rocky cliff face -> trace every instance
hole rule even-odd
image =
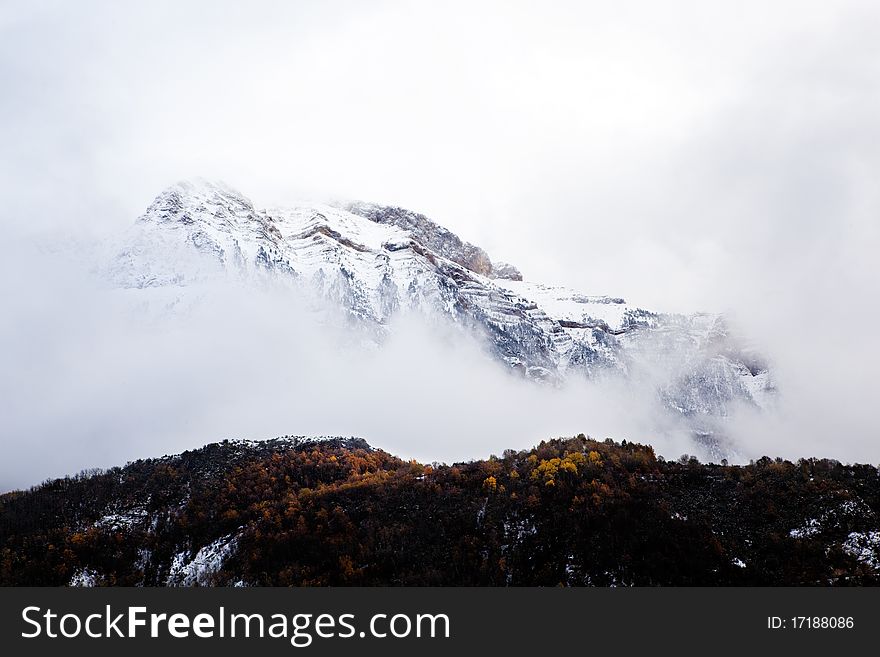
[[[631,307],[621,298],[588,295],[524,280],[514,266],[492,262],[487,253],[422,215],[402,209],[355,202],[342,208],[315,204],[259,211],[247,197],[223,185],[206,182],[185,182],[163,191],[123,238],[102,270],[115,286],[132,289],[171,288],[183,290],[202,281],[229,278],[246,281],[272,280],[307,290],[333,302],[380,343],[394,314],[404,309],[444,318],[480,335],[500,364],[536,381],[560,383],[573,377],[621,377],[636,384],[651,386],[659,403],[717,448],[720,421],[739,403],[763,408],[772,402],[774,390],[769,368],[761,357],[736,342],[721,315],[672,315]]]
[[[492,263],[488,255],[483,249],[463,241],[456,235],[447,229],[435,223],[423,215],[402,208],[382,206],[360,202],[345,205],[345,210],[379,224],[396,227],[410,234],[414,240],[434,253],[473,272],[491,278],[493,271]]]

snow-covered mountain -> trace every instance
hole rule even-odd
[[[202,181],[179,183],[163,191],[123,237],[102,266],[102,273],[114,286],[131,290],[176,292],[199,283],[226,278],[247,282],[269,280],[298,288],[331,301],[380,345],[394,315],[403,309],[443,317],[481,336],[499,364],[533,380],[557,385],[573,377],[621,377],[635,385],[649,386],[670,416],[683,419],[694,434],[717,446],[724,419],[739,404],[765,408],[772,402],[774,387],[768,366],[759,355],[737,343],[722,316],[664,314],[630,306],[621,298],[588,295],[525,280],[513,265],[492,262],[488,254],[420,214],[405,209],[362,203],[335,206],[311,204],[258,210],[248,198],[223,184]]]

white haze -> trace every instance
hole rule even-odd
[[[880,44],[880,8],[874,0],[746,2],[295,2],[37,2],[0,3],[0,225],[3,244],[1,486],[14,485],[130,456],[157,454],[224,436],[356,432],[391,450],[404,423],[363,389],[349,416],[341,409],[292,426],[250,393],[248,376],[218,377],[219,364],[185,371],[158,367],[186,362],[196,354],[109,314],[104,298],[46,254],[24,261],[21,235],[39,243],[81,241],[126,227],[164,186],[197,175],[224,179],[265,206],[305,198],[354,198],[393,203],[420,210],[537,280],[626,297],[636,304],[660,310],[729,311],[747,337],[772,358],[781,395],[778,414],[739,418],[734,430],[747,455],[824,456],[880,462],[876,413],[880,268],[875,263],[880,242]],[[635,431],[624,413],[575,408],[542,390],[526,403],[489,369],[470,378],[498,406],[533,409],[533,422],[509,442],[501,424],[474,455],[566,431],[620,436]],[[426,426],[454,446],[453,428],[515,421],[490,415],[474,396],[458,417],[443,399],[458,400],[457,380],[440,376],[423,384],[444,390],[430,409],[411,401]],[[405,340],[437,341],[409,328],[387,357],[410,369]],[[450,353],[427,349],[443,371],[447,362],[483,362],[464,346]],[[320,371],[338,372],[362,363],[336,358],[330,349]],[[434,458],[427,443],[410,447],[412,455]]]
[[[646,397],[610,382],[605,385],[574,383],[562,389],[538,386],[505,370],[486,352],[481,343],[454,326],[443,326],[419,316],[400,316],[392,325],[392,335],[381,349],[365,348],[324,309],[317,309],[288,287],[212,284],[182,290],[178,307],[165,313],[162,301],[144,306],[152,293],[162,294],[164,290],[116,290],[105,287],[65,256],[22,244],[2,263],[0,291],[13,302],[0,325],[0,342],[17,347],[6,351],[0,382],[0,415],[3,419],[4,458],[0,464],[0,489],[23,486],[45,478],[193,448],[225,438],[265,438],[286,434],[359,436],[395,454],[428,462],[464,460],[530,447],[541,439],[587,431],[596,436],[658,438],[653,409]],[[669,427],[657,446],[677,455],[689,449],[688,440]],[[30,271],[27,296],[18,293],[21,271]]]

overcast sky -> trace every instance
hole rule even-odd
[[[54,220],[61,207],[68,222],[120,225],[131,221],[164,186],[182,177],[219,177],[265,205],[306,198],[354,198],[401,204],[427,213],[502,259],[510,259],[532,278],[574,284],[592,292],[625,295],[644,305],[681,308],[738,302],[725,288],[731,275],[751,266],[760,277],[774,273],[779,258],[817,256],[864,258],[869,238],[876,238],[880,53],[877,2],[470,2],[28,2],[0,4],[0,106],[3,191],[21,199],[17,221]]]
[[[424,212],[498,258],[515,263],[529,279],[566,284],[589,293],[619,295],[656,310],[728,310],[774,359],[803,420],[797,430],[817,444],[830,432],[847,435],[852,454],[880,460],[876,424],[869,400],[876,396],[877,339],[880,228],[880,3],[870,1],[588,2],[50,2],[0,2],[0,219],[6,234],[99,234],[128,225],[163,187],[183,177],[221,178],[263,206],[308,199],[358,199],[397,204]]]

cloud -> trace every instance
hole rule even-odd
[[[4,457],[0,470],[0,489],[29,485],[44,478],[179,451],[226,438],[265,438],[281,435],[356,435],[403,457],[449,462],[482,457],[511,448],[526,448],[546,438],[585,432],[598,436],[657,438],[652,406],[618,383],[573,383],[563,389],[539,386],[503,370],[478,340],[456,327],[415,315],[399,315],[382,349],[367,348],[336,316],[286,287],[240,287],[236,284],[211,284],[179,289],[118,290],[106,288],[64,256],[21,241],[2,269],[2,293],[12,304],[0,325],[4,365],[0,378],[0,411]],[[659,446],[685,452],[689,443],[672,435],[659,437]]]

